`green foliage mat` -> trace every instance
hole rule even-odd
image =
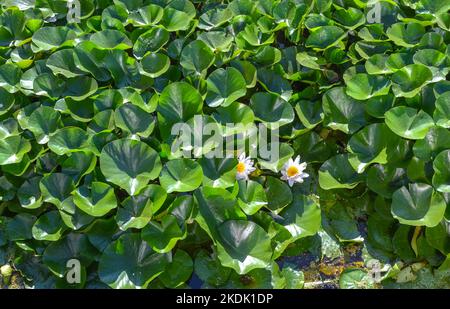
[[[0,265],[9,264],[20,272],[28,286],[89,288],[100,287],[125,288],[187,287],[194,277],[204,287],[303,288],[304,275],[295,265],[283,263],[285,257],[308,251],[329,257],[345,243],[364,243],[366,254],[382,263],[382,279],[390,286],[449,286],[450,244],[450,34],[450,0],[206,0],[79,0],[79,12],[66,0],[2,0],[0,8]],[[174,125],[182,122],[194,128],[200,120],[221,131],[228,124],[263,124],[280,135],[280,160],[253,159],[256,168],[247,180],[236,180],[237,158],[181,158],[170,150],[180,140],[170,134]],[[375,287],[370,270],[354,268],[343,271],[340,282],[342,288]],[[307,164],[304,182],[287,183],[285,164],[298,157]],[[214,147],[206,142],[197,153],[207,155]],[[78,282],[69,281],[78,262]],[[415,277],[427,282],[414,284]]]

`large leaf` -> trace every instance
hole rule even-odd
[[[239,183],[239,192],[238,196],[239,200],[238,201],[239,205],[242,209],[247,215],[252,215],[256,213],[263,207],[268,205],[268,200],[266,194],[262,185],[255,181],[250,180],[246,181],[242,180]]]
[[[398,71],[394,73],[392,77],[393,87],[392,87],[394,94],[398,97],[405,97],[410,98],[416,96],[421,90],[424,86],[432,80],[433,75],[430,69],[424,65],[420,64],[412,64],[402,68]]]
[[[359,183],[363,181],[362,177],[357,172],[352,166],[349,161],[349,156],[346,154],[342,154],[333,157],[325,162],[320,168],[319,173],[319,183],[321,187],[326,190],[342,188],[351,189],[355,188]]]
[[[155,124],[155,120],[153,116],[134,104],[127,103],[120,106],[115,110],[114,117],[115,122],[116,126],[124,131],[129,133],[134,136],[137,135],[144,137],[148,137],[152,132],[154,128]]]
[[[292,236],[291,242],[297,240],[297,239],[315,235],[319,230],[321,226],[321,214],[319,206],[313,198],[302,195],[298,195],[294,197],[294,201],[279,214],[281,218],[278,222],[283,225],[289,232]]]
[[[421,110],[419,111],[413,108],[403,106],[399,106],[393,108],[386,112],[385,116],[387,125],[393,132],[402,137],[409,139],[419,140],[424,138],[427,134],[430,129],[434,126],[434,122],[432,118],[425,112]]]
[[[126,139],[121,139],[108,143],[103,149],[100,156],[100,168],[106,180],[124,189],[131,195],[136,195],[143,188],[147,185],[149,181],[158,177],[162,167],[158,154],[151,147],[144,143],[139,141]]]
[[[446,193],[450,192],[450,150],[444,150],[437,155],[433,162],[434,173],[432,182],[437,191]]]
[[[208,89],[208,93],[206,99],[206,103],[211,107],[216,107],[220,105],[227,106],[246,94],[246,82],[244,78],[238,70],[234,68],[227,68],[226,70],[222,69],[218,69],[209,75],[207,81]]]
[[[61,236],[65,229],[65,226],[58,211],[50,211],[40,216],[33,226],[32,231],[33,237],[37,240],[57,241]]]
[[[64,277],[71,268],[67,267],[67,262],[70,260],[75,259],[79,261],[81,267],[86,270],[95,258],[97,250],[90,243],[87,236],[82,234],[72,233],[59,240],[50,244],[44,252],[43,261],[50,269],[54,273],[60,278]]]
[[[33,48],[35,52],[43,50],[44,51],[59,47],[70,43],[76,36],[75,32],[67,27],[61,26],[51,27],[43,27],[34,33],[32,39],[33,44]]]
[[[269,128],[276,129],[279,127],[292,122],[294,119],[294,111],[291,105],[285,101],[281,98],[274,94],[258,92],[254,94],[251,98],[250,106],[252,109],[256,117],[268,125]]]
[[[450,127],[450,119],[449,115],[450,109],[450,92],[445,92],[445,93],[438,97],[435,103],[436,108],[434,112],[433,117],[436,123],[436,125],[444,128],[449,129]]]
[[[117,203],[113,188],[107,184],[100,182],[93,182],[89,187],[85,185],[78,188],[74,191],[73,196],[73,201],[77,207],[79,207],[81,210],[89,215],[96,217],[100,217],[105,215],[112,209],[117,208]]]
[[[42,193],[45,202],[51,203],[58,207],[62,205],[61,204],[72,192],[75,188],[72,178],[66,174],[60,173],[53,173],[45,176],[40,180],[39,187]]]
[[[176,159],[166,163],[161,173],[160,180],[161,185],[168,193],[175,192],[186,192],[195,190],[201,183],[203,178],[203,174],[202,169],[200,165],[194,161],[187,159]]]
[[[109,29],[94,33],[90,38],[90,41],[95,44],[98,48],[103,49],[127,49],[132,47],[131,42],[125,34],[116,30]]]
[[[445,200],[441,194],[437,192],[429,185],[421,183],[413,183],[406,187],[399,188],[393,195],[392,200],[392,214],[400,223],[408,225],[434,227],[443,219],[446,206]]]
[[[52,134],[49,138],[48,145],[51,150],[58,155],[62,155],[67,154],[72,152],[83,151],[87,150],[88,140],[89,136],[85,131],[80,128],[76,127],[66,127],[58,130]]]
[[[157,185],[149,185],[140,192],[139,195],[129,197],[122,201],[122,206],[117,211],[115,218],[117,223],[122,230],[126,230],[130,228],[135,228],[140,229],[147,225],[154,213],[156,213],[163,204],[167,196],[166,191],[161,187]]]
[[[190,43],[184,47],[181,54],[180,65],[187,70],[192,71],[198,74],[202,74],[202,72],[212,65],[214,59],[214,55],[212,51],[204,42],[199,40],[195,40]]]
[[[161,222],[151,221],[149,223],[142,231],[141,235],[142,239],[146,241],[156,252],[162,253],[166,253],[172,250],[175,245],[176,245],[177,241],[186,237],[186,230],[180,227],[175,216],[171,215],[165,215],[161,220]]]
[[[164,138],[168,138],[170,135],[170,130],[176,122],[185,122],[195,115],[201,113],[203,102],[202,98],[196,89],[184,82],[180,82],[178,83],[172,83],[164,88],[159,98],[159,102],[157,110],[158,112],[158,119],[160,123],[160,130]]]
[[[347,90],[346,93],[350,96],[358,100],[366,100],[374,97],[388,95],[390,88],[390,82],[387,78],[380,76],[375,76],[361,73],[355,75],[349,80],[346,82],[347,86]]]
[[[340,28],[336,26],[323,26],[313,32],[308,38],[306,42],[306,46],[314,48],[319,50],[323,50],[333,46],[339,43],[345,36],[345,32]]]
[[[363,172],[367,165],[374,163],[380,163],[384,164],[388,162],[388,154],[389,146],[397,142],[398,138],[388,128],[385,124],[371,124],[353,135],[348,144],[349,151],[357,155],[358,162],[360,162],[357,167],[357,172]]]
[[[151,281],[164,271],[165,267],[168,263],[167,255],[157,253],[152,250],[147,243],[142,240],[138,234],[125,234],[107,246],[100,259],[99,266],[99,276],[102,281],[113,288],[145,288],[148,284]]]
[[[4,165],[8,164],[19,163],[27,152],[31,151],[31,145],[29,141],[19,136],[11,136],[4,139],[0,140],[0,165]]]
[[[345,133],[353,133],[363,126],[366,122],[364,110],[364,106],[360,103],[348,96],[345,92],[345,88],[341,87],[337,87],[330,90],[324,94],[323,99],[324,123],[331,128],[335,130],[339,130]]]
[[[229,220],[221,224],[218,229],[221,241],[218,245],[218,257],[222,265],[233,268],[238,274],[244,274],[256,268],[265,268],[269,265],[272,253],[270,239],[267,233],[259,226],[255,222],[240,220]]]

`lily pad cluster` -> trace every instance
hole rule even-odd
[[[165,288],[187,287],[194,278],[204,287],[227,287],[302,288],[303,273],[282,263],[283,257],[301,252],[326,235],[341,243],[364,242],[370,256],[389,264],[400,260],[409,263],[424,262],[436,268],[450,265],[450,0],[79,0],[79,14],[73,14],[73,4],[65,0],[3,0],[0,7],[0,265],[12,263],[33,287],[118,288]],[[206,139],[190,158],[181,157],[180,137],[170,132],[179,122],[193,128],[200,121],[213,127],[227,139],[243,132],[226,132],[227,124],[261,124],[280,139],[278,160],[253,159],[255,168],[247,179],[236,179],[238,155],[224,158],[206,156],[218,146]],[[282,166],[299,156],[306,166],[304,182],[288,183],[282,179]],[[74,260],[80,264],[79,281],[67,280],[73,273]]]

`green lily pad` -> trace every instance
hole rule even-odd
[[[410,139],[417,140],[423,139],[427,134],[430,129],[434,126],[434,122],[432,118],[427,113],[422,110],[418,111],[413,108],[403,106],[399,106],[393,108],[386,112],[385,116],[386,118],[386,125],[396,134],[404,138]]]
[[[434,227],[443,219],[446,207],[445,201],[442,195],[434,190],[430,185],[419,183],[413,183],[406,187],[399,188],[393,195],[392,200],[392,214],[400,223],[408,225]]]
[[[142,74],[146,75],[152,78],[155,78],[162,75],[169,69],[170,65],[170,61],[169,57],[164,54],[160,53],[150,53],[145,55],[142,59],[141,63],[142,67]]]
[[[437,191],[442,192],[450,192],[450,173],[449,169],[450,163],[450,150],[444,150],[437,155],[433,162],[434,173],[432,182]]]
[[[161,185],[168,193],[175,192],[187,192],[195,190],[202,183],[203,175],[202,169],[200,165],[196,162],[189,159],[176,159],[166,163],[161,173],[160,180]]]
[[[150,221],[146,227],[142,229],[141,235],[142,239],[146,241],[156,252],[162,253],[166,253],[172,250],[178,241],[185,238],[187,234],[187,231],[181,227],[179,225],[175,216],[171,215],[166,215],[160,220],[162,222]]]
[[[396,97],[405,97],[410,98],[416,96],[422,89],[427,83],[431,82],[433,75],[431,70],[427,67],[421,64],[412,64],[404,67],[399,70],[393,74],[392,79],[393,84],[392,89]]]
[[[345,88],[341,87],[336,87],[329,90],[324,94],[323,98],[324,124],[329,127],[335,130],[339,130],[345,133],[353,133],[366,124],[366,119],[363,104],[353,99],[345,93]]]
[[[48,143],[49,148],[55,153],[59,155],[62,155],[78,151],[84,151],[88,150],[88,140],[89,136],[85,131],[78,127],[65,127],[58,130],[51,135],[50,135]]]
[[[190,43],[184,47],[181,53],[180,65],[185,69],[193,72],[199,75],[203,73],[206,69],[210,67],[214,61],[214,55],[211,49],[204,42],[199,40],[195,40]]]
[[[73,200],[76,206],[89,215],[96,217],[100,217],[105,215],[111,210],[117,207],[117,203],[113,188],[107,184],[100,182],[94,182],[89,186],[84,185],[78,188],[74,191],[73,196]]]
[[[104,49],[128,49],[132,47],[131,42],[125,34],[119,31],[111,29],[106,29],[95,33],[90,37],[90,41],[95,44],[97,48]]]
[[[168,259],[167,255],[157,253],[152,250],[149,245],[140,238],[139,234],[124,234],[106,247],[100,259],[99,266],[99,276],[101,281],[113,288],[144,288],[154,279],[163,272],[168,263]]]
[[[389,28],[386,33],[390,40],[394,41],[396,45],[402,46],[404,47],[411,48],[417,45],[422,37],[425,33],[425,28],[421,24],[417,23],[396,23]]]
[[[128,197],[120,204],[123,206],[118,208],[115,218],[118,225],[121,230],[125,230],[132,228],[141,229],[147,225],[154,213],[156,213],[163,204],[166,199],[167,195],[166,191],[162,187],[152,184],[143,189],[138,195]]]
[[[149,181],[157,178],[161,170],[161,163],[158,154],[151,147],[144,143],[139,141],[126,139],[121,139],[108,143],[103,149],[100,156],[100,168],[107,181],[117,185],[126,190],[131,195],[135,195],[148,184]]]
[[[344,31],[340,28],[336,26],[322,26],[316,30],[310,35],[306,41],[306,47],[310,47],[314,48],[318,50],[324,50],[333,46],[339,43],[346,35]]]
[[[278,223],[279,223],[285,227],[293,237],[290,241],[294,241],[301,238],[315,235],[321,227],[321,212],[318,204],[310,197],[302,195],[295,195],[292,203],[288,206],[279,214],[281,218]]]
[[[208,91],[206,98],[206,103],[211,107],[216,107],[222,105],[227,106],[246,94],[246,82],[244,78],[241,74],[237,69],[231,67],[226,69],[218,69],[211,73],[207,79]]]
[[[154,116],[148,113],[138,106],[130,103],[127,103],[120,106],[116,109],[114,113],[114,117],[115,125],[119,128],[133,136],[137,136],[148,137],[152,132],[155,126],[155,121]]]
[[[66,228],[60,216],[58,211],[50,211],[40,216],[33,226],[32,230],[33,238],[37,240],[56,241],[61,238],[62,234]]]
[[[250,102],[250,106],[255,114],[256,118],[262,121],[266,124],[272,129],[276,129],[286,124],[291,123],[294,119],[294,110],[291,105],[276,95],[275,94],[265,93],[260,92],[254,94],[251,98]]]
[[[76,33],[72,30],[67,27],[63,26],[56,26],[51,27],[43,27],[38,30],[33,34],[32,39],[33,44],[32,47],[34,52],[50,50],[64,45],[68,45],[76,38]]]
[[[240,274],[244,274],[254,269],[261,268],[266,268],[270,263],[272,253],[270,240],[269,236],[262,227],[251,221],[237,220],[229,220],[221,224],[218,228],[221,240],[217,247],[218,249],[218,257],[223,266],[230,267]]]
[[[9,164],[18,163],[22,160],[25,154],[31,150],[31,145],[29,141],[25,139],[20,136],[11,136],[4,139],[0,140],[0,165],[5,165]]]
[[[163,28],[154,27],[139,36],[134,44],[133,48],[133,52],[136,57],[140,58],[144,57],[146,53],[150,52],[155,53],[159,51],[169,40],[169,32]]]
[[[181,285],[185,282],[190,278],[193,271],[193,263],[192,259],[189,254],[179,248],[175,253],[170,264],[167,265],[165,272],[160,275],[159,279],[163,282],[165,286],[171,288],[175,288]]]
[[[171,128],[175,123],[186,122],[195,115],[201,113],[203,101],[201,96],[195,88],[188,84],[183,82],[172,83],[165,87],[159,98],[159,103],[157,108],[160,130],[164,139],[167,139],[170,135]]]
[[[446,92],[439,96],[435,102],[436,108],[433,115],[433,117],[437,126],[448,129],[450,128],[450,119],[448,115],[448,114],[450,110],[450,92]]]
[[[351,79],[347,81],[347,89],[346,93],[350,96],[358,100],[367,100],[373,97],[388,95],[390,88],[390,82],[387,78],[380,76],[375,76],[361,73],[354,75]]]
[[[53,173],[45,176],[40,181],[39,185],[43,198],[45,202],[51,203],[60,208],[62,202],[70,195],[75,188],[72,177],[62,173]]]
[[[87,236],[82,234],[71,233],[55,242],[53,242],[45,249],[43,256],[43,262],[48,266],[51,271],[61,278],[65,276],[70,269],[67,265],[68,261],[73,259],[78,260],[82,268],[87,268],[93,261],[97,253],[96,249],[90,243]]]
[[[333,157],[325,162],[320,168],[319,173],[319,183],[321,188],[326,190],[343,188],[348,189],[352,189],[356,187],[363,179],[352,166],[349,161],[349,156],[346,154],[342,154]]]
[[[239,184],[239,188],[238,201],[239,205],[244,212],[248,215],[252,215],[258,212],[259,209],[268,205],[268,200],[266,194],[262,185],[255,181],[250,180],[246,181],[242,180],[238,182]]]

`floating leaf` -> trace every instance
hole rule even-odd
[[[444,198],[429,185],[421,183],[413,183],[406,187],[399,188],[393,195],[392,200],[392,214],[400,223],[408,225],[433,227],[439,224],[444,216],[446,205]]]
[[[161,170],[161,163],[158,154],[151,147],[144,143],[139,141],[126,139],[121,139],[108,143],[103,149],[100,156],[100,168],[106,179],[110,182],[119,186],[127,191],[131,195],[136,195],[143,188],[147,185],[149,181],[157,178]]]
[[[391,109],[385,114],[387,126],[396,134],[404,138],[417,140],[422,139],[426,136],[429,130],[434,126],[434,122],[432,118],[425,112],[421,110],[419,111],[413,108],[403,106],[399,106]]]
[[[102,281],[113,288],[144,288],[154,279],[163,272],[168,263],[168,259],[166,255],[157,253],[152,250],[149,245],[140,238],[139,234],[125,234],[120,237],[107,246],[100,259],[99,266],[99,276]]]
[[[176,159],[166,163],[161,173],[160,180],[161,185],[168,193],[175,192],[186,192],[195,190],[202,182],[203,174],[202,169],[200,165],[194,161],[187,159]]]

